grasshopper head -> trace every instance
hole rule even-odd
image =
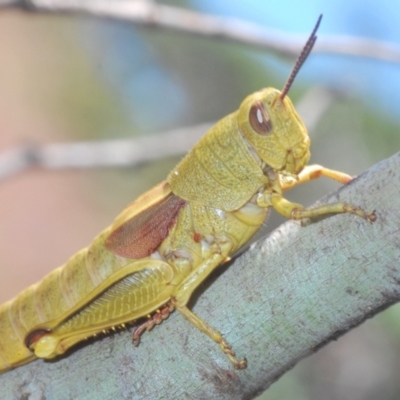
[[[301,171],[308,162],[310,157],[310,140],[306,129],[293,106],[287,94],[298,72],[310,53],[317,38],[316,33],[322,18],[321,14],[314,28],[295,64],[282,91],[271,88],[266,88],[247,97],[241,105],[237,113],[239,128],[250,145],[250,150],[254,150],[263,162],[274,170],[296,175]]]
[[[242,103],[238,111],[238,122],[240,131],[263,162],[275,170],[295,174],[299,173],[309,161],[310,155],[310,140],[306,128],[297,113],[291,101],[287,96],[282,98],[280,91],[272,88],[266,88],[247,97]]]

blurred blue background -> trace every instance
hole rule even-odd
[[[267,27],[293,33],[303,33],[305,37],[312,27],[318,15],[322,13],[324,16],[318,32],[318,36],[331,35],[349,35],[392,42],[400,45],[400,27],[398,23],[400,12],[400,2],[386,0],[380,1],[366,0],[310,1],[280,1],[262,2],[254,0],[242,1],[206,1],[194,1],[194,5],[202,11],[240,18],[255,22]],[[399,118],[397,105],[400,99],[399,74],[399,65],[367,59],[351,60],[347,57],[318,55],[311,58],[304,69],[301,79],[306,79],[308,83],[322,83],[333,87],[337,85],[357,92],[369,106],[394,115]]]
[[[190,107],[190,93],[179,81],[175,72],[165,66],[154,52],[154,43],[149,44],[143,36],[142,30],[136,30],[131,27],[110,24],[99,29],[89,40],[95,40],[88,46],[93,50],[96,44],[101,46],[97,55],[102,61],[103,74],[116,85],[135,115],[136,122],[145,129],[158,129],[171,123],[184,114],[186,107]],[[356,0],[348,1],[274,1],[266,3],[254,0],[242,1],[206,1],[179,2],[175,1],[165,2],[173,5],[182,4],[202,12],[228,17],[240,18],[258,24],[266,28],[307,37],[321,12],[324,16],[318,34],[321,38],[325,35],[349,35],[391,42],[400,44],[400,30],[398,22],[400,3],[389,1]],[[400,119],[396,105],[400,99],[399,74],[399,64],[370,59],[336,55],[314,54],[306,63],[297,81],[315,85],[321,84],[357,95],[365,104],[390,118]],[[253,59],[261,61],[267,68],[271,68],[283,82],[291,68],[291,63],[262,51],[240,48]],[[145,104],[156,104],[160,90],[169,99],[168,103],[163,103],[163,107],[157,109],[157,120]],[[103,46],[99,36],[107,39],[107,47]]]

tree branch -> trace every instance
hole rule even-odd
[[[98,18],[102,18],[133,23],[144,26],[182,32],[195,35],[226,40],[272,51],[279,55],[297,57],[304,43],[304,37],[266,29],[262,26],[236,18],[220,17],[201,13],[181,8],[162,5],[149,0],[121,0],[117,1],[103,0],[92,0],[88,1],[74,0],[0,0],[0,8],[18,8],[28,12],[37,12],[59,14],[78,14]],[[351,36],[325,36],[318,39],[312,53],[336,54],[377,59],[388,62],[400,63],[400,46],[392,43]]]
[[[188,398],[249,399],[262,391],[300,360],[400,299],[400,153],[371,168],[352,182],[326,198],[324,202],[343,200],[359,205],[369,210],[375,209],[378,218],[374,225],[354,216],[346,215],[333,216],[301,228],[300,223],[288,221],[267,238],[255,244],[226,268],[222,267],[208,284],[197,291],[198,298],[192,304],[194,311],[212,325],[222,331],[240,357],[247,356],[248,369],[236,372],[217,346],[176,312],[163,324],[144,336],[138,349],[132,346],[129,332],[118,333],[84,346],[55,362],[36,361],[0,376],[0,384],[3,398],[24,398],[91,399],[169,399]]]

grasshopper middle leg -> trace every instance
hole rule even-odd
[[[246,368],[247,364],[246,359],[237,359],[231,346],[222,335],[219,331],[212,327],[191,311],[186,306],[193,292],[202,281],[219,265],[227,258],[231,245],[229,240],[220,246],[221,250],[206,260],[187,277],[176,289],[172,294],[172,303],[177,310],[189,321],[200,330],[207,335],[214,341],[219,344],[220,347],[227,356],[236,369],[241,369]]]

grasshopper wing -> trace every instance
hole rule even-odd
[[[186,204],[184,200],[173,194],[169,185],[165,180],[141,196],[127,207],[116,219],[112,226],[110,235],[106,239],[105,244],[106,248],[113,253],[123,257],[137,259],[149,256],[161,243],[167,236],[169,231],[174,224],[180,208]]]

